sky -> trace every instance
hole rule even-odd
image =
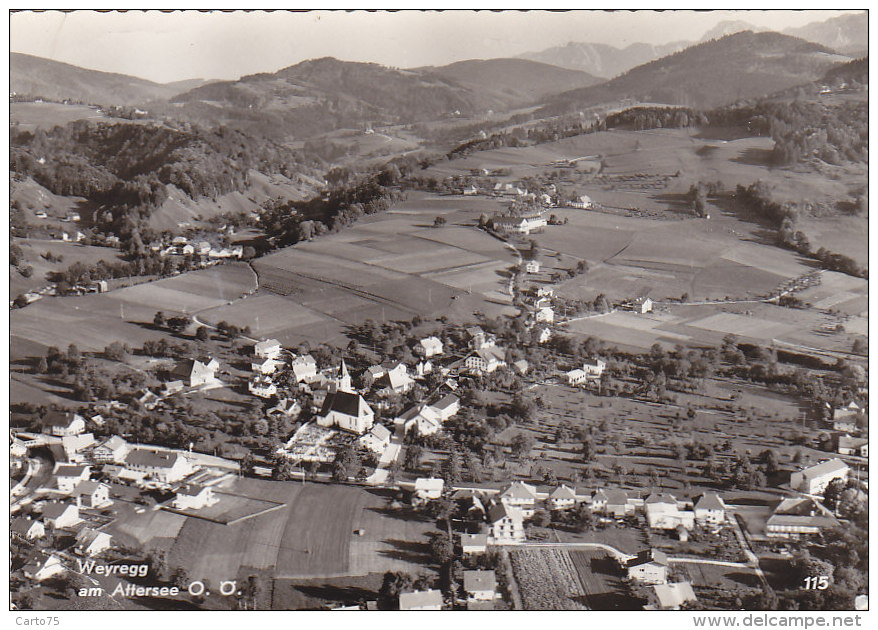
[[[683,40],[694,41],[722,20],[743,20],[758,27],[781,30],[840,15],[848,11],[618,11],[524,12],[520,11],[482,12],[459,10],[440,12],[406,11],[397,12],[333,11],[295,12],[264,12],[138,11],[102,13],[80,10],[69,13],[54,11],[13,13],[10,17],[10,50],[57,60],[87,68],[127,74],[162,83],[194,78],[229,79],[260,72],[272,72],[307,59],[330,56],[349,61],[366,61],[399,68],[440,65],[466,59],[507,57],[573,42],[607,43],[620,48],[636,42],[656,44]]]

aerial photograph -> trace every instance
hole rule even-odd
[[[869,613],[868,410],[868,10],[644,10],[627,11],[8,11],[9,49],[9,618],[17,625],[57,625],[66,615],[111,623],[104,611],[126,611],[148,622],[189,611],[612,611],[619,618],[707,625],[860,626]]]

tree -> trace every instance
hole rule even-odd
[[[436,216],[434,220],[433,225],[435,227],[440,227],[446,224],[446,220],[444,217],[440,216]]]
[[[205,341],[209,339],[210,330],[205,326],[200,326],[197,330],[195,334],[195,338],[200,341]]]
[[[16,308],[22,308],[28,305],[28,301],[27,297],[23,294],[18,294],[13,303]]]
[[[583,440],[582,453],[582,462],[588,463],[593,461],[597,453],[595,444],[593,439],[590,434]]]
[[[402,572],[386,572],[384,575],[381,588],[379,589],[377,601],[379,609],[384,610],[397,610],[399,607],[399,597],[400,593],[406,591],[412,587],[413,581],[410,574]]]
[[[548,512],[544,510],[536,510],[530,520],[531,524],[537,527],[547,527],[551,522],[551,518]]]
[[[110,360],[120,362],[125,360],[129,353],[127,346],[118,341],[115,341],[105,347],[104,352],[105,357]]]
[[[166,324],[166,320],[165,316],[163,312],[160,311],[155,314],[153,321],[154,326],[158,328],[164,328]]]
[[[451,541],[446,535],[437,532],[432,537],[430,544],[430,549],[431,555],[437,564],[442,566],[449,562],[454,556],[454,549]]]
[[[256,255],[256,250],[251,246],[245,246],[242,250],[242,260],[249,260],[253,259]]]
[[[520,459],[522,457],[529,454],[535,443],[534,438],[529,435],[519,433],[511,440],[510,445],[513,456]]]
[[[48,371],[48,365],[46,357],[40,357],[37,362],[36,369],[37,374],[46,374]]]
[[[175,569],[172,579],[173,582],[176,587],[182,590],[188,588],[190,580],[190,576],[187,569],[183,566],[180,566]]]
[[[81,363],[82,359],[82,355],[80,351],[76,345],[71,343],[68,347],[67,352],[67,359],[70,364],[75,366]]]

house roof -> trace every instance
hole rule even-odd
[[[58,477],[78,477],[88,470],[89,467],[85,465],[59,465],[54,474]]]
[[[699,497],[694,506],[696,509],[717,510],[725,510],[725,504],[717,493],[705,493]]]
[[[505,351],[499,347],[493,346],[491,347],[482,348],[476,351],[476,354],[481,358],[487,362],[493,361],[503,362],[505,359]]]
[[[523,515],[520,509],[511,506],[507,506],[502,503],[496,503],[489,506],[487,514],[488,523],[495,523],[501,520],[505,517],[508,517],[513,520],[522,521],[523,519]]]
[[[813,527],[824,528],[838,527],[839,523],[834,517],[818,515],[812,516],[804,516],[788,514],[773,514],[766,522],[766,527],[771,526]]]
[[[646,504],[668,504],[675,505],[677,504],[677,500],[675,496],[669,493],[654,493],[649,495],[645,501]]]
[[[81,416],[72,412],[50,411],[45,417],[43,424],[47,427],[60,427],[69,428],[77,418],[81,419]]]
[[[550,499],[574,499],[575,501],[576,496],[574,490],[567,486],[562,484],[555,489],[550,495]]]
[[[11,527],[12,532],[23,535],[27,534],[33,526],[38,524],[38,521],[22,517],[18,517],[12,520]]]
[[[159,468],[171,468],[174,466],[181,455],[175,452],[159,452],[143,449],[133,449],[127,456],[125,460],[127,464]]]
[[[449,408],[455,404],[459,403],[460,399],[456,395],[452,394],[448,394],[435,403],[431,406],[440,410],[444,410]]]
[[[847,470],[848,466],[841,460],[836,458],[805,469],[801,471],[805,478],[812,478]]]
[[[104,537],[110,538],[112,537],[108,534],[89,527],[85,527],[80,531],[76,538],[80,544],[89,545],[93,543],[97,538]]]
[[[630,568],[650,563],[655,563],[664,566],[668,566],[668,562],[667,555],[663,552],[658,550],[648,549],[639,552],[633,559],[629,560],[626,566]]]
[[[195,483],[188,483],[180,486],[176,491],[178,495],[182,494],[188,496],[197,496],[208,487],[201,484]]]
[[[485,335],[484,331],[481,327],[477,326],[472,326],[465,329],[467,333],[470,337],[475,337],[479,335]]]
[[[627,491],[618,489],[607,489],[603,491],[607,504],[612,505],[620,505],[627,504],[630,498]]]
[[[441,491],[444,486],[444,480],[441,478],[417,478],[415,482],[415,491]]]
[[[535,487],[520,481],[515,481],[502,491],[499,496],[502,498],[529,499],[536,499],[536,491]]]
[[[778,515],[808,516],[817,515],[831,515],[831,512],[814,499],[809,497],[794,497],[781,500],[775,508],[773,514]]]
[[[654,591],[660,607],[665,608],[676,608],[680,606],[684,603],[697,600],[690,582],[680,582],[678,583],[663,584],[653,586]]]
[[[400,610],[410,610],[416,608],[421,608],[429,606],[441,606],[443,602],[441,591],[437,590],[429,590],[425,591],[419,591],[399,594],[399,602]]]
[[[85,480],[78,483],[75,487],[73,493],[76,495],[80,495],[93,494],[100,486],[105,485],[99,482],[89,480]]]
[[[864,445],[868,444],[868,438],[860,438],[843,435],[838,438],[838,444],[839,448],[858,448]]]
[[[595,368],[606,367],[606,362],[599,358],[594,359],[585,359],[583,363],[585,367],[586,366]]]
[[[434,336],[431,336],[420,340],[420,344],[424,347],[440,347],[442,344],[441,340]]]
[[[496,576],[494,570],[464,570],[463,577],[464,590],[468,592],[487,591],[494,591],[496,587]]]
[[[332,411],[354,417],[360,417],[367,414],[372,410],[364,399],[358,394],[342,391],[328,393],[319,415],[324,417]]]
[[[44,505],[42,509],[42,514],[43,518],[56,518],[65,513],[68,509],[72,508],[76,509],[76,506],[70,503],[58,502],[53,501]]]
[[[276,347],[280,347],[280,342],[275,339],[268,339],[257,342],[254,346],[254,351],[257,353],[265,352]]]
[[[382,441],[389,439],[391,437],[391,433],[389,429],[380,423],[373,426],[370,432],[374,437]]]
[[[488,538],[487,534],[461,534],[461,541],[462,545],[481,546],[486,546]]]

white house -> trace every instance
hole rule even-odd
[[[180,380],[174,380],[163,384],[162,395],[166,397],[171,396],[178,393],[182,391],[186,388],[184,381]]]
[[[535,510],[537,497],[536,489],[534,486],[518,481],[512,483],[497,495],[500,502],[506,506],[521,509],[523,517],[528,518],[534,514]]]
[[[441,478],[416,478],[412,500],[413,505],[420,504],[430,500],[434,500],[440,498],[444,487],[444,480]]]
[[[73,495],[76,499],[78,508],[88,508],[99,509],[111,505],[112,501],[109,496],[109,485],[100,482],[87,480],[77,484],[73,491]]]
[[[187,359],[179,362],[171,373],[171,380],[181,380],[190,387],[199,387],[208,384],[212,384],[217,381],[215,373],[219,366],[218,360],[209,357],[197,359]]]
[[[386,448],[390,443],[392,433],[383,424],[374,424],[369,432],[359,438],[358,442],[367,449],[379,454],[383,453]]]
[[[144,477],[149,477],[163,483],[173,483],[181,480],[193,472],[192,466],[183,454],[178,452],[158,451],[137,448],[130,451],[125,460],[125,468],[138,473],[142,473]]]
[[[695,602],[697,599],[690,582],[677,582],[679,583],[661,584],[654,585],[652,588],[657,607],[662,610],[679,610],[681,606],[689,602]]]
[[[108,534],[89,527],[84,527],[78,534],[76,538],[75,553],[85,556],[95,556],[110,548],[112,543],[112,537]]]
[[[548,506],[553,510],[562,510],[575,507],[577,500],[575,490],[567,486],[562,484],[555,489],[548,497]]]
[[[496,596],[496,576],[494,570],[465,570],[463,573],[463,582],[464,590],[467,594],[470,600],[483,601],[492,601]]]
[[[195,483],[181,485],[177,490],[175,498],[173,502],[173,507],[179,510],[195,510],[210,506],[218,502],[220,498],[216,497],[212,487]]]
[[[803,536],[810,536],[820,534],[823,530],[838,527],[839,523],[831,512],[811,497],[797,497],[784,499],[776,506],[772,514],[766,522],[765,529],[766,535],[770,538],[797,539]]]
[[[407,434],[416,427],[419,435],[423,436],[435,434],[442,428],[442,419],[438,410],[431,406],[426,404],[421,404],[413,407],[402,414],[399,419],[404,425],[404,430]]]
[[[41,538],[45,536],[45,527],[40,521],[22,517],[17,517],[12,520],[10,530],[12,535],[27,541],[32,541]]]
[[[524,359],[519,359],[521,360],[514,361],[512,365],[518,373],[522,375],[526,374],[529,368],[528,362]]]
[[[443,345],[440,339],[434,336],[432,336],[420,340],[418,346],[419,352],[426,358],[437,356],[443,354]]]
[[[582,384],[587,382],[588,378],[588,374],[584,370],[578,369],[567,371],[566,376],[569,385],[574,386],[578,386]]]
[[[841,460],[836,458],[804,469],[800,471],[792,473],[790,481],[790,487],[805,493],[815,495],[821,495],[828,484],[835,479],[847,480],[850,468]]]
[[[625,566],[628,579],[645,584],[665,584],[667,581],[667,576],[669,564],[667,556],[664,552],[657,550],[645,550],[640,552],[633,558],[626,562]]]
[[[837,453],[844,455],[853,455],[863,457],[868,457],[868,438],[859,438],[843,435],[838,438],[838,444]]]
[[[464,555],[468,554],[485,553],[487,549],[488,536],[485,534],[461,534],[461,541],[462,551]]]
[[[383,372],[375,381],[375,386],[379,388],[381,392],[385,394],[394,393],[404,393],[410,391],[416,382],[408,375],[406,364],[399,362],[394,362],[382,366]]]
[[[80,522],[79,509],[75,504],[53,501],[44,505],[42,509],[42,519],[45,524],[56,529],[61,529],[73,526]]]
[[[631,306],[632,310],[641,314],[645,314],[653,310],[653,300],[648,297],[638,297],[631,302]]]
[[[251,370],[255,373],[265,375],[270,375],[275,373],[278,366],[282,364],[281,362],[273,358],[267,357],[251,363]]]
[[[73,436],[84,432],[86,427],[84,418],[78,414],[71,412],[50,411],[46,416],[43,422],[43,433],[53,435],[58,437]]]
[[[275,339],[268,339],[257,342],[254,346],[254,356],[263,359],[278,359],[281,353],[282,349],[280,342]]]
[[[309,353],[295,358],[291,365],[296,381],[297,382],[308,382],[317,376],[317,365],[315,360]]]
[[[520,542],[525,539],[525,534],[523,521],[524,517],[520,509],[500,503],[489,506],[487,516],[489,536],[492,541],[499,544]]]
[[[374,412],[360,394],[341,391],[328,393],[317,419],[317,424],[321,426],[334,426],[361,435],[372,427],[374,420]]]
[[[680,525],[688,530],[694,528],[695,516],[694,512],[686,510],[680,510],[676,498],[669,494],[652,494],[646,500],[644,505],[648,526],[653,529],[668,530],[676,530]]]
[[[552,307],[546,306],[536,310],[534,318],[537,323],[552,323],[554,320],[554,312]]]
[[[256,396],[263,398],[269,398],[277,394],[277,388],[270,377],[258,377],[248,381],[248,388],[249,392]]]
[[[58,556],[53,555],[47,556],[40,554],[34,559],[23,567],[23,573],[26,578],[39,582],[44,581],[58,575],[63,574],[66,570]]]
[[[454,416],[460,410],[460,400],[455,394],[448,394],[430,406],[437,412],[437,413],[441,421],[444,422]]]
[[[54,474],[56,478],[57,486],[61,492],[70,493],[80,482],[88,480],[91,472],[90,466],[86,465],[69,465],[61,464],[56,467]]]
[[[580,209],[589,209],[593,207],[593,201],[587,195],[583,195],[578,198],[568,203],[568,207]]]
[[[594,359],[588,359],[584,361],[583,369],[586,373],[589,379],[600,379],[606,368],[606,362],[599,358]]]
[[[535,274],[540,272],[541,264],[538,260],[528,260],[525,265],[525,269],[527,273],[531,273]]]
[[[546,342],[550,340],[552,335],[551,330],[547,327],[543,327],[538,330],[537,335],[537,342],[541,344]]]
[[[442,591],[434,590],[407,592],[400,593],[399,598],[399,610],[404,611],[437,611],[442,609],[443,602]]]
[[[500,367],[505,366],[505,352],[501,349],[493,346],[491,347],[483,347],[479,349],[472,355],[466,358],[464,366],[473,372],[480,373],[491,373]]]
[[[114,435],[93,448],[91,452],[91,457],[95,463],[101,464],[122,463],[130,450],[129,446],[123,438]]]
[[[428,374],[433,373],[433,363],[429,360],[422,360],[416,364],[414,369],[416,378],[422,378]]]
[[[726,519],[725,505],[721,497],[715,493],[704,493],[698,497],[694,504],[694,509],[695,521],[700,524],[718,525],[724,523]]]

